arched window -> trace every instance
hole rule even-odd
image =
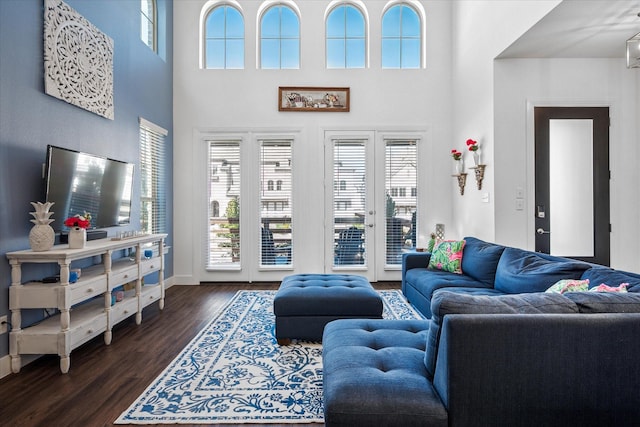
[[[384,13],[382,21],[382,68],[421,68],[422,39],[422,25],[420,16],[417,11],[413,7],[406,3],[399,3],[391,7]]]
[[[141,40],[151,48],[155,52],[157,52],[157,41],[156,43],[157,35],[156,25],[157,19],[156,4],[156,0],[141,0]]]
[[[340,4],[331,11],[327,17],[326,22],[326,64],[327,68],[365,68],[366,64],[366,49],[367,41],[365,19],[363,14],[360,9],[353,5],[349,4]]]
[[[240,69],[244,68],[244,20],[240,11],[233,6],[224,4],[212,8],[208,14],[205,21],[205,47],[204,52],[205,62],[205,68],[212,69]]]
[[[300,66],[300,31],[299,18],[297,14],[293,9],[285,5],[280,4],[269,7],[263,14],[260,21],[260,65],[262,69],[298,69]]]

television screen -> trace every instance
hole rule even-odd
[[[45,173],[46,201],[55,203],[52,208],[55,220],[51,225],[57,233],[66,229],[63,223],[66,218],[77,214],[82,215],[86,212],[91,214],[91,228],[102,228],[126,224],[130,223],[131,203],[134,165],[129,163],[49,145],[47,151],[47,157]]]

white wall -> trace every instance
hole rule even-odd
[[[502,122],[502,118],[494,113],[493,93],[494,75],[494,58],[557,5],[560,1],[465,0],[453,2],[452,20],[453,26],[452,51],[453,95],[454,103],[451,147],[465,152],[466,166],[473,166],[473,160],[466,150],[465,141],[470,138],[479,141],[482,153],[482,161],[487,164],[481,192],[477,189],[472,170],[468,170],[467,183],[464,196],[457,194],[457,185],[452,181],[454,224],[450,237],[475,236],[492,242],[497,239],[497,229],[502,227],[500,220],[494,216],[499,189],[495,187],[496,173],[503,165],[499,159],[494,159],[495,145],[497,138],[494,134],[494,122]],[[515,164],[520,164],[521,159],[515,159]]]
[[[300,138],[294,149],[294,181],[298,190],[294,196],[294,208],[299,216],[296,229],[296,272],[323,271],[322,251],[317,247],[323,243],[323,131],[336,129],[381,130],[408,128],[425,130],[429,136],[426,153],[429,170],[421,172],[427,192],[419,194],[422,226],[430,231],[436,223],[451,224],[451,165],[449,158],[451,128],[450,3],[441,1],[423,1],[427,23],[426,70],[381,70],[380,65],[380,20],[385,1],[366,1],[370,23],[370,68],[362,70],[326,70],[324,63],[324,17],[328,1],[305,0],[297,2],[301,13],[302,49],[300,70],[256,70],[256,14],[261,1],[240,1],[245,18],[246,49],[244,70],[199,70],[198,19],[205,0],[180,0],[174,10],[174,135],[175,234],[174,239],[176,283],[196,283],[203,278],[199,252],[205,222],[206,194],[201,173],[203,159],[198,156],[198,135],[208,131],[243,130],[286,130],[298,132]],[[351,111],[347,113],[303,113],[277,112],[278,86],[346,86],[351,88]],[[232,280],[233,273],[217,275],[222,280]]]
[[[495,191],[496,217],[496,240],[505,244],[534,249],[533,205],[534,201],[532,106],[609,106],[611,118],[610,138],[611,198],[611,265],[616,268],[634,271],[640,271],[637,243],[640,236],[640,196],[638,186],[640,175],[638,164],[640,159],[638,119],[640,115],[639,70],[627,70],[623,59],[508,59],[495,61],[495,161],[500,167],[496,169]],[[515,211],[515,191],[518,186],[525,188],[525,210]],[[577,205],[576,215],[581,211]]]

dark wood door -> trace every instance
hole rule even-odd
[[[578,259],[608,266],[610,262],[609,115],[609,107],[535,107],[535,247],[536,251]]]

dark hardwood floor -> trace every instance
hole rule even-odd
[[[179,353],[186,345],[210,320],[213,314],[222,308],[239,289],[277,289],[279,284],[267,283],[239,284],[209,284],[197,286],[173,286],[166,291],[166,302],[164,310],[159,310],[157,303],[144,309],[142,325],[136,325],[134,316],[113,327],[113,342],[107,347],[101,336],[72,351],[70,371],[65,375],[60,372],[58,355],[46,355],[27,365],[17,374],[12,374],[0,380],[0,426],[53,426],[57,427],[76,426],[84,427],[103,426],[114,426],[113,422],[145,389]],[[400,285],[396,282],[375,283],[376,289],[397,289]]]

